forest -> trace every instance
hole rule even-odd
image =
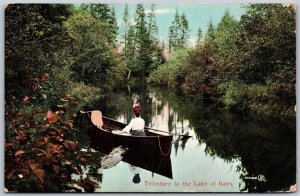
[[[225,107],[231,110],[246,113],[251,113],[272,116],[276,116],[282,118],[295,116],[296,88],[296,47],[295,43],[296,39],[295,11],[292,7],[284,7],[280,4],[254,4],[247,7],[247,13],[238,21],[232,17],[227,10],[218,26],[213,26],[210,21],[208,31],[204,37],[199,29],[197,46],[194,48],[187,48],[184,46],[187,36],[188,23],[184,17],[176,14],[170,30],[170,36],[169,40],[171,55],[167,62],[152,72],[148,80],[152,84],[169,86],[181,89],[185,94],[193,96],[199,96],[223,103]]]
[[[151,5],[152,12],[146,13],[143,4],[137,4],[133,23],[129,18],[129,6],[125,5],[121,25],[117,24],[114,7],[107,4],[87,4],[75,5],[53,4],[10,4],[5,9],[5,187],[7,191],[26,192],[30,191],[55,192],[78,190],[67,185],[72,172],[80,172],[77,164],[84,164],[88,158],[83,153],[73,152],[79,145],[72,133],[76,128],[74,121],[80,109],[90,103],[100,98],[107,92],[123,88],[141,81],[150,85],[176,89],[186,97],[206,99],[219,104],[226,110],[244,114],[268,116],[281,119],[295,118],[296,93],[296,12],[294,7],[280,4],[246,4],[246,12],[238,21],[227,10],[219,24],[215,26],[208,21],[208,31],[204,34],[199,27],[197,44],[192,48],[188,43],[190,27],[186,14],[176,11],[173,22],[169,26],[169,37],[165,40],[160,40],[154,12],[156,5]],[[92,183],[85,181],[80,184],[88,191]]]

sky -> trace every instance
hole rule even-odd
[[[180,16],[183,12],[185,14],[189,22],[189,26],[191,30],[190,35],[189,41],[190,45],[194,45],[197,39],[197,33],[200,26],[203,35],[205,34],[208,28],[210,19],[215,27],[221,20],[226,10],[228,9],[230,14],[235,18],[239,20],[241,15],[245,13],[245,9],[242,4],[207,4],[191,3],[183,4],[185,3],[175,4],[168,4],[156,4],[154,14],[155,12],[157,27],[158,25],[158,34],[160,40],[168,40],[168,31],[171,24],[174,19],[176,9],[178,9]],[[125,4],[110,4],[111,8],[113,6],[115,10],[118,24],[120,27],[124,11]],[[129,14],[130,20],[133,20],[136,8],[136,4],[128,4],[129,10]],[[151,5],[149,4],[144,4],[145,12],[149,14]]]

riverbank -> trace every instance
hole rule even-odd
[[[187,95],[220,101],[227,108],[232,111],[236,111],[244,113],[251,113],[281,118],[295,118],[294,107],[296,103],[296,67],[295,63],[296,55],[296,30],[295,19],[296,13],[293,7],[285,7],[279,4],[271,4],[265,5],[253,4],[247,7],[246,13],[242,16],[240,20],[236,20],[229,12],[225,13],[219,24],[215,26],[210,23],[206,34],[195,48],[187,48],[181,47],[170,51],[170,56],[165,64],[159,66],[149,75],[148,82],[155,85],[172,87],[180,90]],[[266,18],[264,13],[271,13]],[[271,32],[267,36],[265,32]]]

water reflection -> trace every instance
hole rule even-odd
[[[112,149],[108,154],[106,154],[89,149],[81,149],[89,156],[89,160],[88,164],[79,166],[81,168],[76,168],[76,172],[71,175],[71,179],[73,183],[67,184],[69,192],[100,192],[103,178],[103,170],[111,169],[111,168],[115,167],[122,161],[123,157],[126,152],[126,150],[121,147],[117,147]]]
[[[236,191],[261,192],[276,191],[283,190],[296,182],[296,125],[295,118],[286,122],[271,119],[247,117],[240,114],[234,114],[224,110],[216,104],[200,99],[184,97],[175,92],[165,89],[131,88],[129,92],[125,91],[111,92],[107,93],[105,98],[84,109],[101,109],[105,115],[125,123],[129,122],[132,117],[132,96],[137,97],[143,109],[142,114],[147,126],[179,134],[186,134],[193,135],[195,139],[179,141],[174,143],[170,161],[172,160],[173,168],[172,182],[193,181],[213,181],[217,184],[221,181],[230,181],[235,185],[225,187],[221,186],[207,187],[177,187],[150,189],[143,184],[143,177],[137,188],[129,188],[116,180],[116,176],[127,172],[122,162],[107,176],[107,181],[115,181],[113,185],[124,191],[182,191],[186,190],[204,192],[210,192],[223,191],[227,192]],[[141,173],[155,180],[163,180],[158,176],[151,176],[142,169]],[[83,134],[82,144],[88,146],[89,139]],[[112,185],[106,184],[101,191],[111,191]],[[131,174],[131,181],[134,175],[129,170],[127,175]]]
[[[237,171],[241,171],[244,173],[239,177],[245,184],[241,191],[259,192],[276,191],[286,188],[295,183],[296,179],[296,134],[295,120],[281,122],[277,120],[259,118],[259,119],[237,115],[221,109],[210,103],[208,103],[203,100],[194,100],[190,103],[181,97],[171,93],[165,94],[161,91],[155,91],[158,99],[167,100],[170,105],[177,106],[177,111],[181,116],[182,119],[189,119],[190,125],[194,128],[196,136],[200,144],[203,143],[206,145],[205,152],[208,155],[214,157],[220,157],[226,161],[231,163],[237,157],[242,163],[237,167]],[[256,177],[263,176],[267,181],[257,180],[248,177]]]
[[[159,156],[155,151],[151,151],[148,149],[144,149],[139,146],[135,147],[126,148],[124,152],[123,147],[115,148],[115,144],[109,140],[104,137],[98,137],[96,141],[94,138],[91,138],[90,146],[98,151],[107,154],[109,154],[106,159],[101,160],[102,165],[102,169],[106,165],[115,165],[112,163],[117,163],[121,161],[128,163],[131,167],[131,172],[134,167],[137,172],[141,170],[137,168],[140,168],[166,177],[172,179],[172,168],[170,156]],[[94,131],[92,127],[89,131],[90,132]],[[136,175],[136,180],[138,179]]]
[[[101,158],[101,168],[104,169],[108,169],[113,167],[117,165],[123,158],[126,153],[126,151],[123,147],[119,146],[121,147],[113,148],[109,154]]]
[[[138,167],[132,165],[128,165],[130,166],[129,168],[131,172],[132,172],[134,176],[133,177],[133,181],[132,179],[133,183],[140,183],[141,180],[140,175],[141,169]]]
[[[86,163],[75,169],[74,173],[71,176],[71,183],[70,183],[65,187],[68,193],[69,192],[96,192],[100,190],[101,188],[103,177],[102,169],[101,160],[104,156],[104,154],[98,152],[92,151],[89,147],[89,150],[85,149],[81,149],[89,158],[88,157],[89,162]]]

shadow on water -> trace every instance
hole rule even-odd
[[[210,103],[198,98],[187,98],[169,89],[162,89],[150,88],[146,87],[140,88],[132,88],[129,90],[114,92],[107,92],[103,98],[85,108],[86,110],[95,109],[100,109],[104,115],[125,123],[129,122],[132,117],[132,107],[133,97],[138,96],[139,101],[143,109],[142,113],[147,126],[155,127],[154,117],[159,113],[168,108],[168,119],[167,126],[169,131],[178,130],[178,133],[184,133],[187,128],[184,124],[185,121],[189,121],[188,127],[193,128],[198,143],[206,145],[204,151],[206,156],[222,158],[225,162],[231,163],[238,159],[241,163],[236,168],[236,172],[242,173],[240,176],[240,183],[244,185],[240,187],[240,191],[255,192],[265,192],[282,190],[296,183],[296,124],[295,120],[281,122],[281,121],[259,117],[251,117],[229,112],[219,107],[214,103]],[[79,142],[84,146],[89,146],[89,139],[85,131],[78,133]],[[183,151],[188,141],[174,142],[175,154],[180,147]],[[79,122],[80,126],[87,122]],[[81,118],[76,120],[83,121]]]
[[[224,110],[202,100],[187,101],[186,99],[171,92],[165,93],[156,90],[155,92],[161,92],[156,94],[157,98],[168,101],[169,105],[177,108],[177,111],[183,119],[188,119],[191,126],[195,128],[195,133],[199,142],[206,144],[205,152],[211,156],[217,156],[229,162],[238,157],[243,165],[238,166],[237,170],[244,170],[246,174],[239,177],[245,182],[245,187],[240,191],[258,192],[277,191],[287,188],[291,185],[296,183],[296,124],[295,120],[281,122],[277,120],[250,117],[234,114]]]

